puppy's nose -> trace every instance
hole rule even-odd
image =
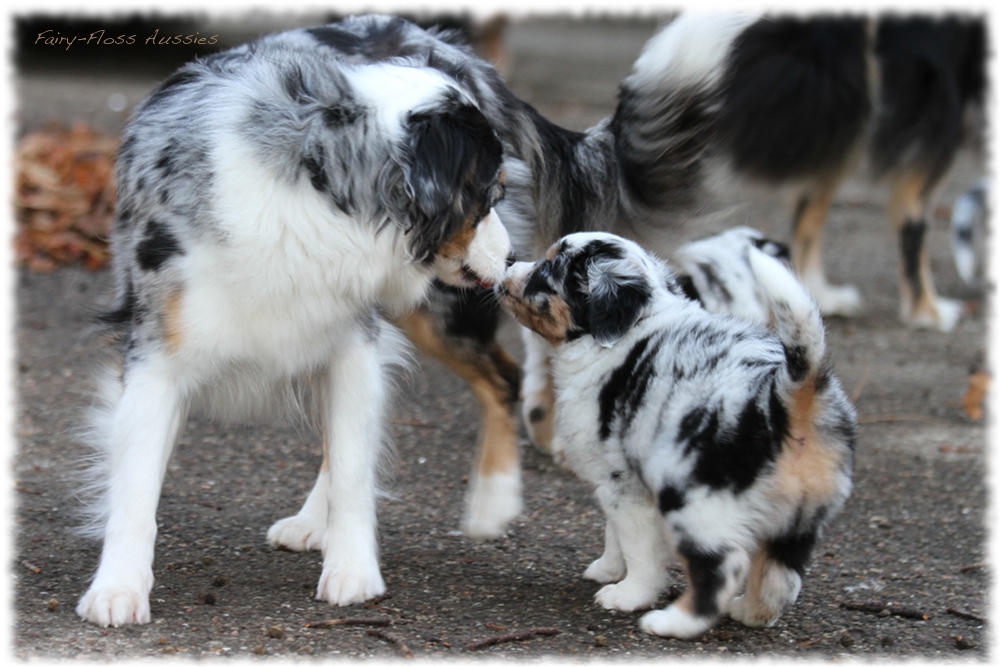
[[[515,253],[511,252],[506,259],[506,268],[508,269],[517,261]]]

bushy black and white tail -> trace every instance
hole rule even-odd
[[[771,315],[769,326],[778,336],[785,348],[789,364],[789,373],[793,383],[802,383],[821,369],[826,355],[825,330],[819,309],[805,288],[789,269],[777,259],[755,248],[749,252],[749,263],[769,307]]]
[[[704,154],[713,140],[713,128],[730,48],[741,33],[758,19],[760,15],[748,13],[710,13],[692,12],[678,17],[648,41],[629,75],[621,85],[619,103],[611,122],[622,179],[632,198],[646,208],[659,210],[690,204],[699,190]]]

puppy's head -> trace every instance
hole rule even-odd
[[[603,346],[612,346],[642,317],[657,292],[663,290],[678,293],[679,289],[668,268],[645,253],[637,244],[614,235],[601,233],[579,233],[566,236],[551,247],[544,258],[534,263],[520,262],[513,265],[502,282],[495,289],[505,309],[523,325],[531,329],[555,345],[589,335]]]
[[[409,253],[414,260],[432,266],[436,277],[448,284],[463,287],[479,285],[491,286],[501,279],[511,256],[510,238],[492,207],[503,197],[502,146],[483,114],[473,106],[452,93],[431,107],[410,113],[406,119],[398,181],[390,184],[391,192],[386,194],[406,235]]]

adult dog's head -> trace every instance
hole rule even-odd
[[[414,260],[431,266],[437,278],[448,284],[461,287],[480,285],[489,287],[498,282],[513,259],[509,236],[492,207],[503,198],[502,146],[485,117],[476,107],[450,94],[436,106],[409,113],[405,121],[401,160],[396,164],[396,179],[391,179],[385,196],[407,238],[409,254]]]
[[[680,289],[666,265],[650,256],[635,243],[611,234],[601,233],[578,233],[566,236],[551,246],[544,258],[534,263],[518,262],[509,269],[504,279],[495,289],[503,306],[519,322],[555,345],[590,335],[601,345],[610,346],[623,336],[646,312],[654,299],[666,292],[680,295]]]

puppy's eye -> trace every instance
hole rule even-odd
[[[548,280],[551,276],[551,269],[550,265],[548,261],[541,263],[536,273],[539,277],[543,279]]]

